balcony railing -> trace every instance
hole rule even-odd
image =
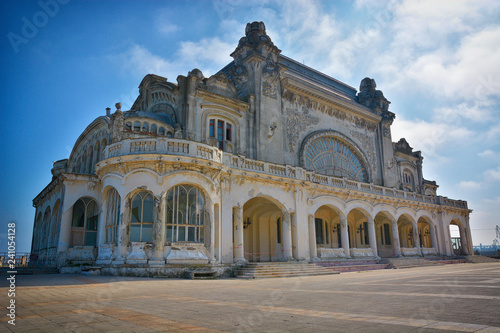
[[[467,201],[455,200],[440,196],[429,196],[382,186],[350,180],[343,178],[318,174],[299,167],[260,161],[225,152],[215,147],[202,143],[180,139],[166,138],[162,137],[154,139],[129,139],[107,146],[104,152],[105,158],[139,154],[160,154],[179,155],[208,160],[226,165],[230,168],[271,175],[292,179],[306,181],[322,185],[397,198],[432,204],[436,204],[467,209]]]

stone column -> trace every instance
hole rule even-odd
[[[435,227],[429,223],[429,227],[431,242],[431,247],[435,249],[436,251],[436,253],[438,253],[438,249],[436,233]]]
[[[418,255],[422,256],[421,248],[420,244],[418,227],[417,223],[412,223],[413,233],[413,240],[414,246],[417,250],[418,251]]]
[[[376,238],[376,234],[374,220],[371,216],[368,216],[367,219],[368,225],[369,239],[369,243],[371,250],[372,248],[373,256],[379,257],[378,256],[377,245]]]
[[[234,262],[246,262],[244,255],[244,248],[243,225],[243,214],[242,209],[239,205],[233,208],[234,220]]]
[[[312,215],[308,215],[309,238],[309,242],[310,260],[317,260],[317,253],[316,238],[315,227],[314,216]]]
[[[349,235],[347,222],[347,218],[343,215],[339,214],[340,225],[342,230],[342,235],[341,240],[342,246],[344,250],[345,256],[350,259]]]
[[[154,223],[153,228],[153,242],[154,246],[153,255],[148,261],[149,265],[161,265],[165,264],[165,248],[164,250],[165,242],[165,233],[166,225],[165,227],[166,209],[166,196],[162,196],[158,197],[154,196],[153,219]]]
[[[394,253],[395,257],[400,257],[401,255],[401,249],[400,245],[399,232],[397,224],[397,220],[393,219],[391,219],[390,222],[391,222],[392,232],[392,238]]]
[[[466,229],[463,227],[459,227],[460,237],[462,245],[462,250],[463,254],[468,255],[469,255],[467,240],[466,233]]]
[[[117,253],[116,258],[113,262],[113,264],[120,265],[124,264],[127,254],[127,247],[130,241],[129,229],[131,212],[130,211],[130,199],[124,198],[126,199],[122,199],[120,206],[120,225],[118,226],[117,239]]]
[[[283,252],[283,256],[284,260],[289,260],[293,259],[292,250],[292,243],[291,224],[290,213],[287,212],[289,211],[283,210],[282,213],[282,230]]]

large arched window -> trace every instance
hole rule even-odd
[[[117,238],[117,228],[120,223],[120,202],[121,198],[116,189],[112,188],[108,194],[107,209],[106,224],[105,228],[106,238],[106,243],[112,244],[116,244]]]
[[[209,119],[209,125],[208,127],[209,131],[208,135],[211,139],[215,141],[218,148],[222,150],[231,150],[232,146],[232,142],[234,142],[234,137],[233,128],[232,124],[227,121],[220,119]]]
[[[411,171],[407,169],[406,168],[403,172],[403,186],[405,191],[414,191],[414,180],[413,175]]]
[[[205,199],[203,194],[199,188],[188,185],[179,185],[170,189],[167,195],[166,238],[166,242],[189,242],[204,243],[204,207]]]
[[[55,205],[53,209],[51,222],[50,233],[49,243],[49,247],[56,247],[57,245],[57,237],[59,222],[59,217],[60,201],[58,200]]]
[[[131,221],[130,234],[130,242],[152,242],[153,222],[153,197],[148,191],[142,191],[134,195],[132,199]]]
[[[71,233],[71,246],[96,246],[98,217],[98,208],[96,202],[90,198],[80,198],[73,206],[72,224]]]
[[[318,173],[331,176],[344,177],[357,181],[368,182],[368,173],[366,168],[360,155],[352,145],[337,137],[328,135],[314,137],[304,145],[302,155],[304,166],[307,170],[311,170]]]

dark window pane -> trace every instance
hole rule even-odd
[[[195,242],[195,227],[188,227],[188,241],[191,242]]]
[[[96,240],[97,232],[93,232],[93,231],[91,232],[86,232],[86,236],[85,245],[88,246],[96,246]]]
[[[142,242],[152,242],[152,238],[153,224],[151,223],[146,223],[142,225]]]
[[[85,206],[82,200],[78,200],[75,204],[73,208],[73,212],[72,225],[74,227],[84,227],[84,218]]]
[[[214,137],[215,129],[215,120],[213,119],[211,119],[209,125],[209,135],[210,137]]]
[[[186,240],[185,237],[186,239],[185,231],[185,227],[183,226],[179,227],[178,228],[178,241],[182,241],[181,242]]]
[[[322,219],[320,219],[316,218],[315,221],[316,239],[316,243],[319,244],[323,244],[323,231],[322,224],[323,226]]]
[[[143,212],[143,217],[142,222],[153,222],[153,198],[151,194],[149,194],[145,197],[144,201]]]
[[[232,135],[231,130],[231,126],[230,124],[226,124],[226,139],[227,141],[231,141],[231,137]]]
[[[133,242],[139,242],[140,240],[140,228],[141,230],[140,224],[131,224],[130,231],[130,241]]]
[[[173,236],[173,226],[167,226],[166,229],[166,241],[168,242],[172,242],[174,241]]]
[[[141,196],[138,194],[136,194],[133,199],[132,202],[132,212],[131,221],[132,223],[141,221],[142,209],[142,203]]]

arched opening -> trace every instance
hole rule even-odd
[[[56,248],[57,246],[57,239],[59,223],[60,200],[57,200],[52,212],[51,224],[50,228],[49,247],[50,248]]]
[[[97,234],[98,214],[99,210],[96,202],[92,198],[84,197],[77,200],[77,202],[73,205],[71,233],[70,246],[96,246],[97,240]]]
[[[397,222],[398,226],[398,230],[400,242],[401,251],[403,255],[408,256],[419,256],[419,247],[418,230],[414,227],[416,224],[412,218],[408,214],[404,214],[399,217]]]
[[[314,226],[310,226],[309,232],[313,234],[315,246],[311,244],[312,241],[310,240],[310,249],[316,249],[316,253],[310,253],[311,257],[318,257],[323,259],[341,257],[345,257],[345,254],[343,246],[343,239],[344,235],[343,230],[338,212],[331,207],[323,204],[315,213],[312,222]]]
[[[375,217],[374,221],[375,223],[375,227],[377,244],[378,256],[384,258],[393,257],[397,255],[395,249],[395,244],[394,236],[392,228],[391,220],[387,214],[383,212],[379,212]]]
[[[368,225],[368,221],[365,215],[361,211],[357,209],[352,209],[347,216],[347,218],[349,233],[351,248],[361,249],[365,249],[370,247],[370,243]]]
[[[456,220],[451,220],[449,227],[449,231],[452,250],[454,255],[464,255],[468,254],[467,248],[465,231],[460,221]]]
[[[279,261],[284,259],[283,249],[284,249],[282,210],[274,203],[268,199],[261,197],[255,197],[246,202],[243,207],[243,232],[244,258],[249,261],[258,262]],[[237,225],[234,226],[235,234],[237,231]]]
[[[420,218],[417,223],[418,227],[418,231],[420,246],[423,248],[432,248],[434,247],[432,243],[431,234],[431,230],[432,226],[423,218]]]
[[[43,216],[42,226],[40,236],[41,237],[40,244],[40,251],[44,251],[48,249],[49,243],[49,235],[51,216],[51,212],[50,207],[47,207]]]

